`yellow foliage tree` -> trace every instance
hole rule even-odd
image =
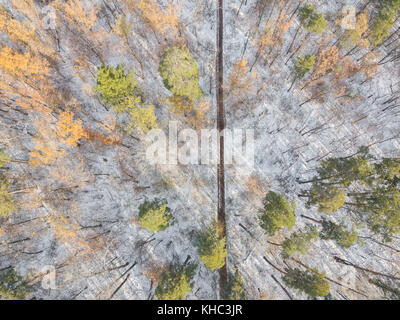
[[[211,107],[210,102],[207,98],[203,97],[195,102],[180,96],[173,96],[162,101],[163,104],[169,105],[169,111],[179,117],[183,117],[183,121],[196,129],[204,128],[206,121],[206,115]]]
[[[35,30],[27,21],[21,22],[12,17],[7,11],[3,5],[0,5],[0,31],[8,35],[10,40],[21,43],[26,45],[30,43],[38,41],[37,37],[35,33]]]
[[[82,127],[82,120],[78,119],[74,121],[74,114],[70,111],[65,111],[60,114],[58,119],[57,126],[57,133],[64,143],[71,146],[77,146],[80,139],[84,138],[88,139],[88,134]]]
[[[61,241],[63,243],[67,243],[71,245],[76,245],[79,239],[78,232],[80,228],[78,224],[74,222],[71,218],[53,211],[53,214],[47,217],[47,221],[49,224],[53,233],[57,240]]]
[[[340,60],[339,67],[335,72],[335,76],[336,80],[342,80],[346,78],[350,77],[357,73],[357,68],[352,58],[350,57],[346,57]]]
[[[37,135],[33,138],[35,145],[30,154],[30,163],[32,166],[49,165],[55,162],[59,158],[65,155],[65,150],[61,144],[72,146],[76,146],[81,138],[88,138],[88,134],[86,130],[82,128],[82,122],[79,118],[74,121],[74,114],[70,111],[64,111],[59,117],[54,130],[50,116],[45,115],[35,120],[35,125],[37,128]]]
[[[370,43],[367,37],[367,32],[369,28],[368,21],[368,13],[369,12],[365,11],[364,12],[359,14],[356,18],[356,30],[360,37],[361,38],[358,44],[361,47],[369,47]]]
[[[333,46],[329,48],[320,52],[317,58],[317,61],[315,65],[311,79],[312,81],[321,77],[325,75],[330,72],[334,71],[339,61],[339,51],[338,47],[334,46]]]
[[[206,115],[209,111],[211,107],[210,102],[208,99],[203,97],[197,103],[197,105],[194,112],[194,116],[190,118],[189,118],[187,122],[193,126],[196,129],[204,128],[206,124]]]
[[[97,19],[98,7],[90,1],[83,2],[82,0],[70,0],[62,4],[60,1],[57,1],[57,6],[60,10],[64,12],[64,15],[67,21],[72,25],[74,25],[80,29],[86,31],[91,29],[95,24]]]
[[[140,107],[133,105],[129,110],[130,117],[131,119],[126,128],[127,132],[131,133],[136,127],[140,132],[145,133],[152,129],[158,128],[157,119],[155,112],[155,108],[151,105],[147,107]]]
[[[21,18],[20,20],[16,18],[16,14],[11,15],[4,6],[0,5],[0,31],[5,33],[9,37],[11,41],[21,45],[26,50],[28,50],[36,54],[41,54],[47,57],[56,58],[55,41],[54,37],[43,28],[43,23],[40,10],[35,5],[33,0],[11,0],[9,7],[13,9],[13,13],[17,12]]]
[[[174,96],[167,98],[164,102],[164,103],[169,105],[170,107],[170,111],[175,114],[180,116],[182,115],[186,115],[191,112],[194,108],[195,103],[192,101],[181,96]]]
[[[33,0],[11,0],[7,10],[4,6],[0,5],[0,32],[5,33],[15,46],[21,50],[13,50],[8,47],[3,47],[1,51],[1,58],[0,67],[2,70],[2,75],[0,78],[0,93],[6,104],[10,106],[16,105],[25,108],[29,108],[48,113],[52,106],[58,103],[60,96],[55,90],[51,83],[49,78],[50,70],[49,58],[56,59],[57,57],[54,47],[55,39],[42,27],[42,20]]]
[[[45,80],[49,75],[50,77],[49,65],[46,61],[36,56],[32,56],[29,52],[23,54],[13,50],[7,46],[2,48],[0,52],[0,69],[20,79],[23,77],[30,78],[38,80]]]
[[[224,87],[226,87],[230,95],[233,95],[237,97],[242,97],[246,95],[250,94],[254,92],[254,85],[253,87],[254,82],[257,77],[257,72],[249,72],[248,66],[248,61],[244,59],[239,59],[233,67],[231,72],[228,78],[228,84]]]
[[[173,33],[173,37],[177,34],[179,25],[179,8],[175,6],[172,2],[169,2],[166,8],[162,9],[156,0],[136,0],[138,10],[143,20],[151,27],[154,32],[158,32],[165,36],[169,30]]]
[[[379,64],[377,60],[380,57],[381,53],[376,51],[371,51],[367,53],[361,58],[361,60],[360,65],[358,69],[359,71],[363,72],[366,78],[369,79],[371,78],[377,73]]]
[[[38,131],[36,136],[33,139],[35,145],[33,149],[30,154],[30,164],[33,166],[48,165],[53,163],[56,159],[64,154],[64,150],[62,150],[58,147],[57,140],[57,135],[55,130],[51,126],[51,121],[48,116],[43,117],[35,119],[35,125]]]
[[[126,39],[128,38],[131,30],[133,26],[133,22],[132,22],[127,19],[126,15],[123,15],[118,18],[117,19],[115,24],[113,27],[113,32],[118,35]]]

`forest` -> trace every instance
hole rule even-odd
[[[19,0],[0,0],[0,300],[400,300],[400,0]],[[160,132],[170,143],[175,138],[178,151],[192,153],[193,147],[186,138],[215,128],[218,145],[218,163],[199,161],[189,163],[148,161],[149,136]],[[249,168],[235,161],[226,161],[229,140],[223,132],[240,129],[254,132],[254,159]],[[171,138],[171,122],[178,126],[179,136]]]

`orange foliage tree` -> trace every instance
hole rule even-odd
[[[178,33],[179,27],[179,14],[180,8],[174,4],[170,1],[164,10],[156,0],[126,0],[129,8],[137,11],[145,22],[151,28],[154,33],[159,33],[165,37],[170,31],[172,33],[172,37],[176,37]]]
[[[66,146],[77,146],[80,139],[87,138],[88,136],[87,132],[82,127],[82,121],[79,119],[74,120],[74,114],[70,111],[64,111],[59,116],[54,129],[50,116],[37,117],[35,124],[37,128],[37,134],[34,138],[35,146],[30,155],[30,162],[32,166],[49,165],[55,162],[59,158],[65,155],[66,151]]]
[[[24,79],[25,81],[36,80],[44,80],[50,76],[49,63],[45,60],[44,60],[37,56],[33,56],[30,52],[23,53],[13,50],[6,46],[1,49],[0,54],[0,68],[5,72],[20,79]]]
[[[70,0],[65,3],[57,0],[56,4],[57,8],[63,12],[66,20],[72,25],[76,26],[79,30],[83,31],[87,31],[91,29],[95,25],[97,18],[97,14],[99,10],[97,6],[90,1],[83,2],[82,0]]]
[[[254,87],[254,83],[257,77],[257,73],[253,71],[250,73],[248,66],[248,61],[244,59],[239,59],[234,65],[228,79],[227,85],[224,86],[228,90],[229,95],[241,100],[245,99],[248,96],[254,93],[255,89]]]
[[[54,62],[58,59],[55,49],[55,39],[43,27],[39,8],[35,5],[34,0],[11,0],[8,9],[0,4],[0,32],[7,36],[12,45],[3,47],[0,53],[0,70],[1,74],[0,83],[0,93],[5,104],[11,107],[15,105],[25,108],[29,108],[41,111],[49,111],[53,105],[57,104],[60,98],[53,86],[50,79],[50,61]]]
[[[60,148],[57,142],[57,136],[56,132],[52,127],[51,120],[49,116],[45,116],[41,117],[37,117],[34,123],[37,129],[37,133],[33,140],[35,144],[34,148],[30,154],[30,163],[32,166],[49,165],[53,163],[56,159],[64,154],[64,150],[60,149]]]
[[[77,146],[80,139],[84,138],[88,138],[88,134],[82,127],[82,120],[78,119],[74,120],[74,114],[70,111],[65,111],[60,114],[58,119],[57,126],[57,132],[60,137],[65,144],[72,146]]]

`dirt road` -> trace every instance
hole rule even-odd
[[[225,128],[225,119],[223,83],[224,83],[223,70],[223,0],[218,0],[217,41],[216,74],[217,110],[217,130],[221,133]],[[222,236],[226,236],[225,204],[225,182],[224,159],[224,137],[220,134],[219,152],[220,158],[217,171],[218,179],[218,206],[217,219],[219,224],[222,228]],[[220,269],[220,292],[221,294],[227,280],[227,273],[226,262],[225,266]]]

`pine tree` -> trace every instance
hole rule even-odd
[[[192,101],[196,101],[204,94],[199,86],[199,74],[197,64],[186,47],[182,46],[175,46],[173,47],[169,47],[165,52],[160,63],[159,71],[164,81],[164,86],[174,94],[174,95],[186,98]]]
[[[16,211],[16,206],[14,200],[8,191],[9,185],[7,182],[3,181],[1,182],[0,183],[0,216],[4,217],[5,218],[9,216],[11,214]]]
[[[5,164],[11,160],[11,158],[8,154],[3,151],[0,151],[0,168],[4,167]]]
[[[313,269],[309,268],[305,271],[295,268],[289,268],[285,269],[286,273],[282,280],[290,287],[298,290],[299,293],[303,292],[310,296],[314,298],[319,296],[323,297],[328,295],[330,290],[330,286],[329,282],[325,278],[325,273],[319,273],[317,269]]]
[[[152,129],[157,128],[157,119],[154,106],[144,106],[141,97],[141,91],[136,80],[134,71],[132,68],[127,75],[123,69],[122,65],[118,65],[117,68],[103,65],[99,69],[97,77],[97,85],[95,88],[100,94],[100,98],[108,107],[112,107],[117,114],[128,113],[129,117],[129,120],[125,127],[126,131],[130,134],[135,128],[144,133]]]
[[[324,17],[321,13],[316,12],[312,4],[308,4],[304,6],[299,10],[299,16],[301,25],[308,31],[317,34],[321,34],[324,30],[326,26],[326,21]]]
[[[292,58],[303,46],[305,44],[312,33],[321,34],[324,30],[326,26],[326,22],[323,15],[315,11],[313,5],[307,4],[301,8],[300,7],[299,14],[300,26],[309,32],[307,33],[300,42],[299,46],[297,47],[286,61],[285,66]],[[296,32],[294,37],[290,45],[289,49],[287,53],[291,51],[294,42],[300,27],[299,27]]]
[[[324,219],[322,222],[323,229],[320,234],[321,239],[328,240],[334,240],[340,247],[345,248],[349,248],[358,240],[358,234],[353,228],[350,232],[345,225],[341,224],[336,224],[333,222]]]
[[[306,74],[312,70],[315,62],[315,56],[307,55],[306,56],[302,56],[298,58],[295,64],[294,69],[294,78],[290,87],[288,90],[289,91],[291,90],[293,86],[296,81],[303,78]]]
[[[400,232],[400,190],[393,187],[385,188],[387,187],[378,187],[373,190],[371,194],[357,196],[354,210],[359,214],[359,216],[365,220],[367,224],[373,232],[383,235],[385,241],[391,241],[391,236]]]
[[[103,65],[98,70],[97,83],[95,90],[99,92],[102,101],[109,107],[115,107],[114,111],[121,113],[127,109],[126,97],[134,97],[135,99],[129,103],[141,103],[140,92],[133,68],[126,74],[122,65],[118,65],[117,68]]]
[[[247,297],[243,287],[243,280],[238,271],[236,271],[234,275],[230,274],[229,274],[227,283],[223,291],[222,298],[224,300],[247,300]]]
[[[390,33],[390,29],[394,26],[395,19],[399,12],[400,8],[400,0],[387,0],[380,3],[378,8],[379,12],[375,18],[371,27],[370,32],[370,40],[373,46],[376,47],[382,43]]]
[[[346,29],[340,37],[339,39],[339,43],[341,47],[346,49],[350,49],[357,45],[361,47],[369,47],[369,42],[364,35],[368,30],[368,19],[367,12],[365,11],[356,15],[356,24],[355,29]]]
[[[361,148],[359,152],[361,154],[350,157],[334,158],[330,158],[321,162],[321,166],[318,170],[317,168],[318,176],[313,180],[317,182],[325,182],[331,184],[339,185],[347,188],[354,180],[364,185],[369,184],[375,168],[370,164],[371,157],[368,152],[368,150]]]
[[[341,47],[347,49],[351,49],[357,42],[361,40],[361,38],[357,30],[355,29],[348,29],[344,31],[344,33],[340,36],[339,41],[339,43]]]
[[[142,226],[147,229],[154,233],[165,230],[169,226],[170,222],[173,218],[169,213],[172,211],[167,206],[167,199],[156,199],[152,201],[146,201],[139,206],[139,221]]]
[[[296,79],[302,79],[307,73],[311,71],[314,65],[315,61],[315,56],[307,55],[306,56],[302,56],[297,59],[294,70]]]
[[[193,286],[192,280],[194,276],[197,266],[193,264],[185,266],[174,265],[170,266],[169,270],[164,272],[161,274],[159,283],[155,291],[155,297],[159,300],[185,300],[186,294],[192,290]]]
[[[382,235],[385,241],[390,241],[391,236],[400,232],[400,191],[398,187],[400,182],[400,159],[384,158],[379,161],[373,158],[369,153],[367,148],[362,147],[358,153],[352,156],[343,158],[331,158],[323,161],[318,171],[318,175],[311,180],[301,183],[314,183],[309,191],[304,196],[308,197],[308,205],[318,205],[321,212],[329,213],[336,211],[345,205],[362,221],[375,233]]]
[[[25,300],[27,295],[29,295],[29,289],[26,283],[20,275],[16,272],[15,268],[10,268],[0,273],[0,300]]]
[[[307,225],[304,230],[300,230],[291,234],[289,238],[288,238],[282,243],[283,255],[284,258],[288,258],[292,256],[296,253],[302,254],[306,254],[309,249],[310,245],[312,241],[318,239],[319,233],[315,226]]]
[[[283,227],[287,227],[290,231],[292,229],[295,223],[295,205],[294,201],[289,203],[283,196],[271,191],[265,196],[264,202],[264,214],[260,216],[260,224],[263,229],[266,230],[269,235],[272,236]]]
[[[220,233],[217,226],[211,226],[204,232],[199,233],[195,243],[198,249],[200,257],[200,261],[204,263],[206,267],[213,271],[222,268],[225,264],[225,260],[227,255],[226,244],[226,238],[219,235]]]
[[[400,159],[387,158],[383,158],[381,162],[377,163],[375,166],[376,170],[379,174],[378,181],[380,183],[385,184],[389,183],[391,185],[397,182],[400,178]]]
[[[155,113],[155,109],[152,105],[145,107],[144,106],[138,107],[133,103],[128,110],[130,117],[130,121],[127,125],[125,129],[130,134],[135,128],[142,132],[146,133],[150,130],[158,128],[157,119]]]
[[[317,205],[319,211],[328,214],[335,212],[342,208],[345,202],[345,191],[334,186],[330,185],[314,184],[312,188],[308,191],[308,197],[307,206]]]

